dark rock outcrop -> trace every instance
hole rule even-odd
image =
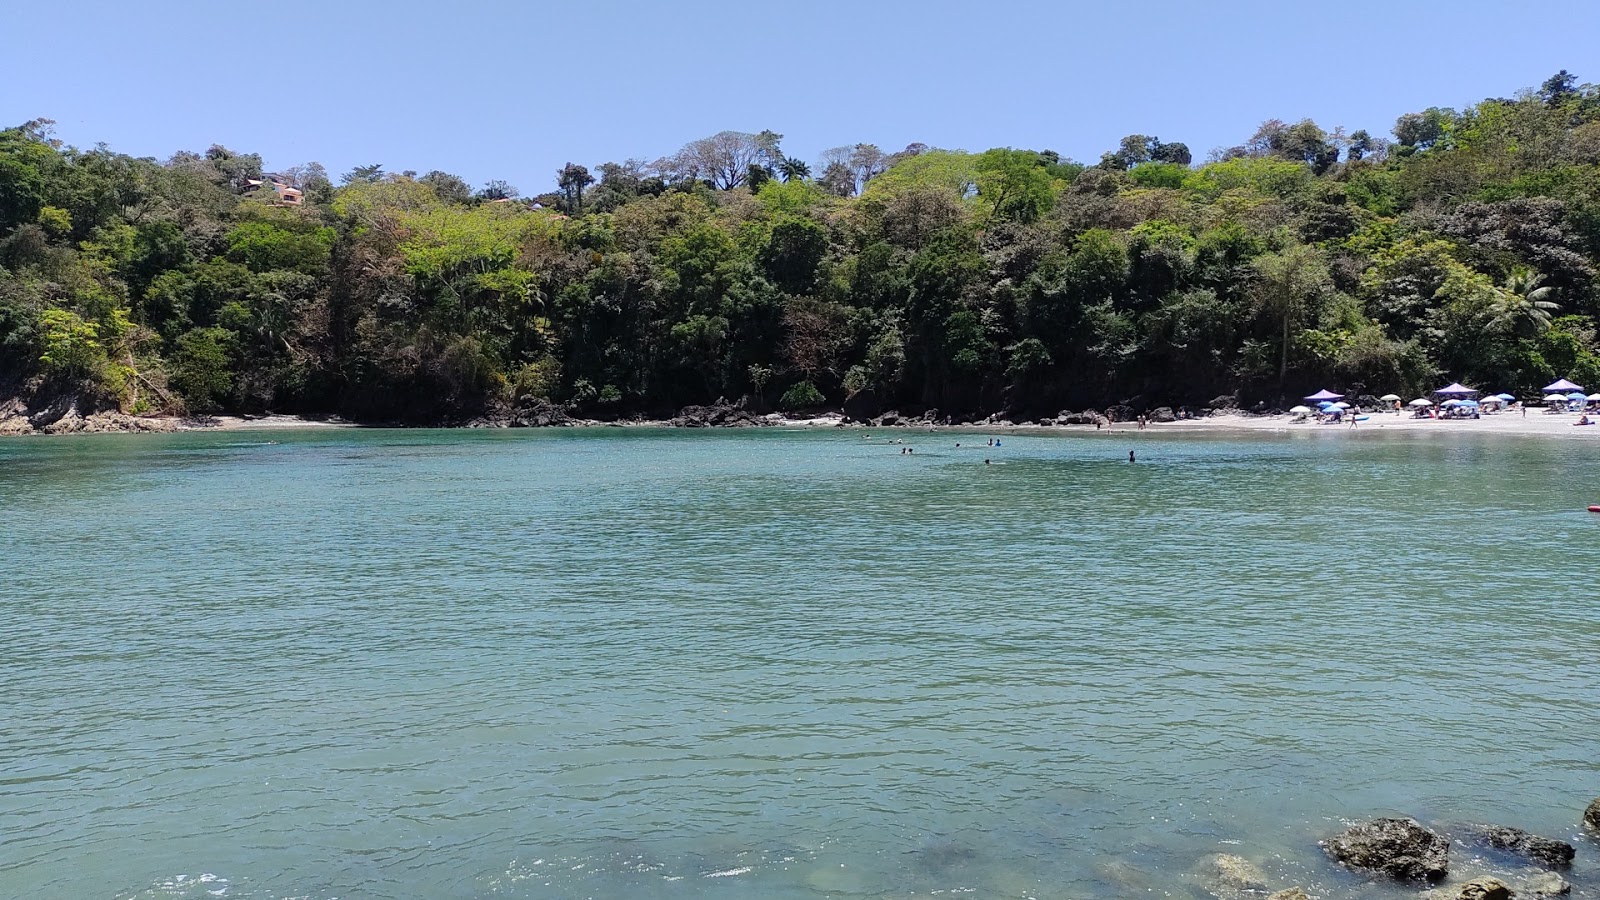
[[[505,424],[509,427],[549,427],[569,424],[571,420],[564,408],[556,404],[540,400],[525,403],[507,415]]]
[[[1489,847],[1513,853],[1533,862],[1553,868],[1569,867],[1575,855],[1575,847],[1566,842],[1538,836],[1516,828],[1500,826],[1488,826],[1477,829],[1478,834]]]
[[[1172,408],[1163,406],[1157,408],[1150,413],[1149,417],[1149,421],[1157,423],[1168,423],[1176,421],[1176,416]]]
[[[860,422],[868,422],[883,412],[883,402],[876,392],[871,390],[860,390],[848,396],[843,403],[842,412],[851,419]]]
[[[765,419],[752,413],[742,407],[729,404],[720,404],[711,406],[686,406],[668,423],[675,427],[748,427],[768,424]]]
[[[1588,805],[1583,815],[1583,824],[1590,828],[1600,830],[1600,798],[1597,798]]]
[[[1396,818],[1381,818],[1368,823],[1353,826],[1322,843],[1324,850],[1335,860],[1353,868],[1379,873],[1404,881],[1436,881],[1443,878],[1448,870],[1449,840],[1412,819]]]

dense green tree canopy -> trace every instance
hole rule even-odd
[[[494,405],[546,401],[596,415],[657,414],[722,398],[795,409],[857,401],[960,412],[1037,412],[1114,404],[1201,404],[1221,394],[1271,402],[1319,385],[1417,392],[1441,377],[1524,393],[1557,376],[1600,384],[1600,89],[1561,71],[1534,90],[1460,110],[1434,107],[1400,116],[1391,134],[1275,120],[1199,165],[1184,144],[1132,133],[1089,168],[1047,150],[836,147],[814,163],[784,155],[777,132],[719,132],[657,162],[568,163],[535,198],[496,180],[477,191],[449,172],[388,173],[378,164],[355,167],[336,187],[319,164],[263,174],[260,157],[218,146],[158,161],[60,145],[43,119],[0,132],[0,394],[48,383],[96,392],[130,411],[283,409],[388,421],[457,421]]]

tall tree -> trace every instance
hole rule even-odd
[[[769,130],[754,134],[732,131],[723,132],[688,143],[671,162],[677,170],[688,177],[706,179],[717,189],[728,190],[746,183],[751,165],[774,165],[781,162],[780,142],[783,136]]]
[[[810,176],[810,166],[802,160],[792,157],[787,157],[779,163],[778,172],[785,183],[800,180],[804,180]]]
[[[582,215],[584,190],[596,181],[586,167],[569,162],[558,173],[558,187],[561,193],[563,211],[572,216]]]

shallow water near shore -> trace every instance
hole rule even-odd
[[[1578,816],[1600,787],[1600,515],[1600,466],[1586,443],[1501,437],[1390,434],[1001,436],[872,430],[706,432],[616,429],[486,432],[356,430],[0,439],[0,896],[156,898],[914,897],[1096,898],[1198,895],[1197,862],[1220,851],[1259,862],[1275,888],[1299,885],[1322,897],[1415,895],[1356,879],[1325,862],[1315,844],[1350,819],[1405,813],[1435,824],[1497,821],[1579,844],[1572,879],[1584,897],[1600,872],[1600,845],[1581,837]],[[1464,871],[1503,865],[1458,846],[1451,858]]]

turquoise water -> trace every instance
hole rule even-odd
[[[609,429],[496,432],[346,430],[0,440],[0,897],[473,898],[800,898],[1196,896],[1199,859],[1223,851],[1259,861],[1277,887],[1300,884],[1325,897],[1385,895],[1325,863],[1314,845],[1346,819],[1401,812],[1441,824],[1491,820],[1577,841],[1580,810],[1600,791],[1600,535],[1598,454],[1588,441],[1345,432],[1272,437],[1014,435],[992,450],[981,436],[897,432],[683,432]],[[1594,879],[1600,846],[1580,843],[1576,884]],[[904,436],[915,456],[883,443]]]

